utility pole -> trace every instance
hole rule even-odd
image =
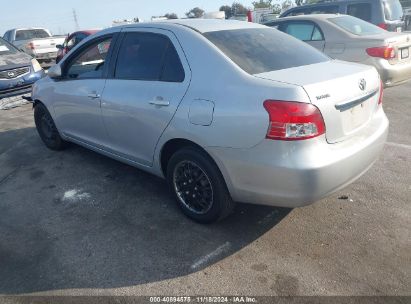
[[[80,28],[79,27],[77,15],[76,11],[73,7],[72,14],[73,12],[73,17],[75,24],[76,31],[78,31]]]

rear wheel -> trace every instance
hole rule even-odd
[[[205,152],[195,148],[188,147],[177,151],[171,158],[168,163],[167,170],[167,178],[169,186],[184,214],[196,221],[202,223],[210,223],[224,218],[230,214],[234,207],[234,203],[231,198],[228,191],[223,177],[215,164]]]
[[[40,137],[44,143],[49,149],[56,150],[61,150],[66,147],[66,143],[61,137],[49,112],[43,104],[39,103],[34,107],[34,118],[36,127]]]

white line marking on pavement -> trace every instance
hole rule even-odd
[[[391,142],[386,142],[386,145],[391,146],[402,148],[409,149],[411,149],[411,146],[410,145],[402,144],[395,143]]]
[[[225,252],[229,249],[231,245],[230,242],[227,242],[225,243],[212,252],[199,259],[194,263],[191,265],[191,269],[197,269],[203,265],[206,264],[217,257]]]

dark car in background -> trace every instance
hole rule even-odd
[[[405,30],[405,24],[403,18],[404,13],[399,0],[343,0],[339,1],[322,2],[314,4],[295,7],[283,12],[280,17],[285,17],[312,14],[334,14],[339,13],[353,16],[374,24],[386,30],[396,32],[400,32]]]
[[[59,63],[64,56],[73,48],[77,45],[83,40],[89,36],[98,32],[99,30],[95,29],[93,30],[84,30],[75,32],[68,35],[65,40],[63,44],[64,45],[57,45],[58,51],[56,61],[56,63]]]
[[[44,72],[37,60],[33,58],[29,55],[19,50],[14,46],[0,37],[0,100],[4,98],[29,93],[31,92],[31,88],[34,82],[38,80],[44,76]]]

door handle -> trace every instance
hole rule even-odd
[[[96,93],[90,93],[89,95],[88,93],[88,98],[95,99],[101,98],[100,97],[100,95]]]
[[[165,100],[161,97],[156,97],[156,99],[148,102],[152,105],[163,107],[166,106],[168,106],[170,105],[170,102],[166,100]]]

